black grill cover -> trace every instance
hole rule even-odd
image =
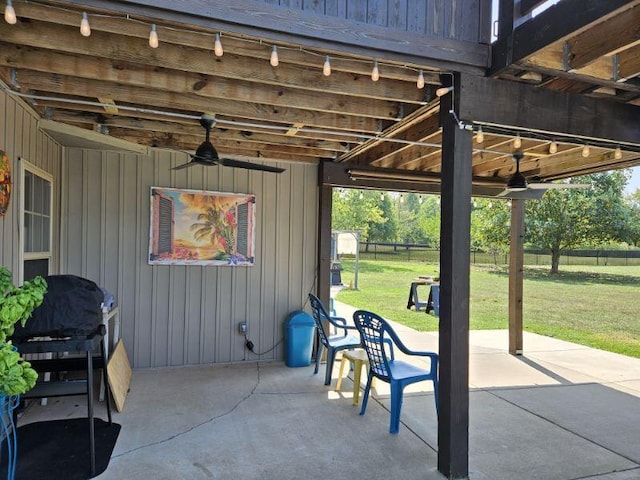
[[[103,292],[95,283],[87,279],[72,275],[52,275],[45,278],[48,285],[48,289],[42,304],[34,310],[32,316],[26,323],[25,328],[18,324],[15,329],[13,339],[18,341],[33,337],[48,336],[57,338],[75,336],[89,336],[94,334],[102,322],[101,304],[103,300]]]

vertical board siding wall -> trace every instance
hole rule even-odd
[[[19,157],[53,175],[54,201],[52,207],[52,231],[53,239],[52,250],[51,271],[56,272],[58,268],[58,252],[56,239],[59,235],[59,204],[57,195],[60,176],[60,164],[62,156],[62,149],[58,143],[38,129],[38,116],[22,102],[8,95],[4,91],[0,91],[0,150],[5,151],[11,163],[12,190],[9,208],[6,214],[0,218],[0,265],[7,266],[13,273],[16,282],[19,269],[19,246],[21,228],[19,215],[20,195]]]
[[[265,3],[322,15],[332,16],[348,20],[409,32],[482,44],[486,41],[483,31],[487,29],[487,25],[481,25],[487,10],[487,0],[260,0]]]
[[[62,215],[65,227],[61,240],[63,271],[90,278],[116,295],[121,317],[121,333],[133,366],[140,367],[279,359],[284,358],[284,320],[291,311],[303,308],[309,291],[315,287],[317,222],[317,166],[305,164],[283,164],[287,171],[279,175],[224,167],[197,167],[173,172],[170,168],[187,160],[183,154],[160,151],[144,156],[69,148],[62,173],[66,186],[62,199]],[[150,186],[158,186],[256,194],[255,266],[247,268],[188,266],[148,266]],[[258,357],[244,349],[245,338],[238,333],[238,322],[247,322],[249,337],[254,343],[256,352],[268,352]]]

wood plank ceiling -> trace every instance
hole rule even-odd
[[[440,85],[440,68],[433,65],[369,58],[337,51],[303,48],[297,45],[149,17],[134,17],[117,12],[59,1],[27,2],[16,1],[17,24],[0,23],[0,78],[9,90],[25,96],[43,118],[150,147],[194,151],[205,135],[196,118],[206,113],[218,119],[211,137],[221,156],[270,162],[317,162],[320,158],[363,165],[439,174],[441,133],[438,116],[440,104],[435,92]],[[640,106],[640,35],[640,1],[636,1],[494,73],[494,77],[558,91],[576,93]],[[526,155],[522,168],[525,174],[540,180],[557,179],[580,172],[586,173],[640,164],[640,147],[626,144],[617,153],[612,145],[592,142],[588,158],[582,157],[583,142],[561,137],[552,145],[550,140],[523,131],[519,140],[514,138],[515,131],[487,131],[474,142],[473,177],[506,180],[514,170],[511,154],[516,140]],[[85,37],[78,31],[83,10],[88,14],[92,35]],[[155,24],[159,40],[158,48],[149,47],[150,25]],[[214,54],[214,39],[218,32],[225,53],[221,57]],[[379,81],[371,81],[374,60],[379,60]],[[272,67],[269,59],[276,44],[280,63]],[[329,54],[331,75],[323,75],[323,64]],[[422,70],[426,86],[417,88],[418,71]]]

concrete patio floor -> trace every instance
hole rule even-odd
[[[323,386],[324,364],[318,375],[313,375],[313,366],[290,368],[279,362],[135,370],[123,413],[115,413],[114,420],[123,426],[108,468],[98,479],[242,479],[285,480],[356,479],[433,480],[445,478],[437,472],[437,426],[432,389],[427,384],[410,387],[405,394],[399,435],[389,435],[389,403],[387,386],[379,381],[363,417],[352,403],[352,371],[343,382],[341,393],[335,391],[339,365],[336,361],[331,387]],[[635,359],[525,332],[523,357],[515,357],[507,354],[507,331],[472,331],[470,369],[470,479],[475,480],[575,480],[579,479],[622,480],[640,479],[640,359]],[[49,406],[31,405],[18,424],[87,415],[83,396],[49,400]],[[395,324],[399,336],[413,349],[438,350],[437,332],[423,333]],[[353,308],[335,301],[337,313],[350,318]],[[97,415],[106,418],[103,404],[97,408]],[[417,312],[433,323],[436,318]]]

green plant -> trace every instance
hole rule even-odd
[[[42,303],[47,289],[46,281],[40,276],[30,281],[25,281],[23,285],[19,287],[13,285],[10,271],[5,266],[0,266],[0,393],[7,395],[20,395],[34,387],[38,375],[31,367],[30,363],[23,359],[8,339],[14,332],[15,325],[18,321],[24,326],[34,310]]]

